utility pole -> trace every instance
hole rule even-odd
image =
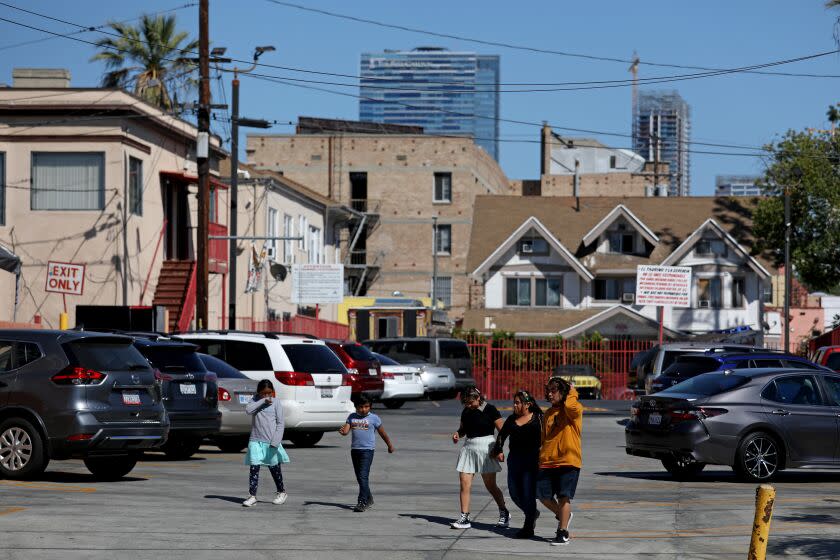
[[[272,125],[266,121],[251,119],[240,119],[239,114],[239,83],[238,74],[252,71],[256,67],[259,57],[265,52],[275,51],[275,46],[262,46],[255,49],[253,64],[248,68],[244,69],[234,68],[234,77],[232,81],[231,145],[230,209],[229,230],[230,235],[228,272],[229,276],[228,287],[229,294],[228,301],[228,329],[236,330],[237,262],[238,205],[238,172],[239,164],[238,153],[239,125],[261,128],[268,128]]]
[[[437,262],[438,238],[438,225],[437,227],[438,217],[434,215],[433,219],[433,267],[432,278],[431,301],[432,312],[433,314],[436,307],[436,299],[437,293],[436,284],[438,263]]]
[[[210,167],[209,157],[210,107],[211,100],[210,91],[209,58],[209,0],[199,0],[199,100],[197,120],[198,128],[198,136],[196,149],[198,178],[198,202],[197,207],[198,215],[196,253],[197,264],[196,275],[196,325],[199,330],[208,328],[208,295],[209,269],[208,254]]]
[[[791,220],[790,195],[790,188],[785,185],[784,192],[784,213],[785,235],[784,260],[785,264],[785,275],[784,279],[785,285],[784,310],[784,351],[790,352],[790,305],[792,277],[791,273],[790,252]]]

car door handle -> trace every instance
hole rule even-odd
[[[790,412],[786,410],[782,409],[777,409],[772,411],[772,414],[782,416],[786,416],[790,414]]]

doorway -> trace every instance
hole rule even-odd
[[[166,221],[165,236],[165,260],[191,260],[191,231],[188,192],[188,184],[174,181],[170,179],[164,182],[164,212]]]

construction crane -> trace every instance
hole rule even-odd
[[[628,70],[632,75],[632,119],[631,132],[633,145],[633,149],[636,149],[638,134],[638,69],[640,61],[636,51],[634,49],[632,62]]]

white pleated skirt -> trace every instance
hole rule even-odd
[[[476,474],[493,473],[499,473],[502,469],[500,463],[495,457],[491,457],[490,452],[494,445],[496,440],[495,435],[472,438],[467,438],[464,443],[459,453],[456,471],[464,473]]]

